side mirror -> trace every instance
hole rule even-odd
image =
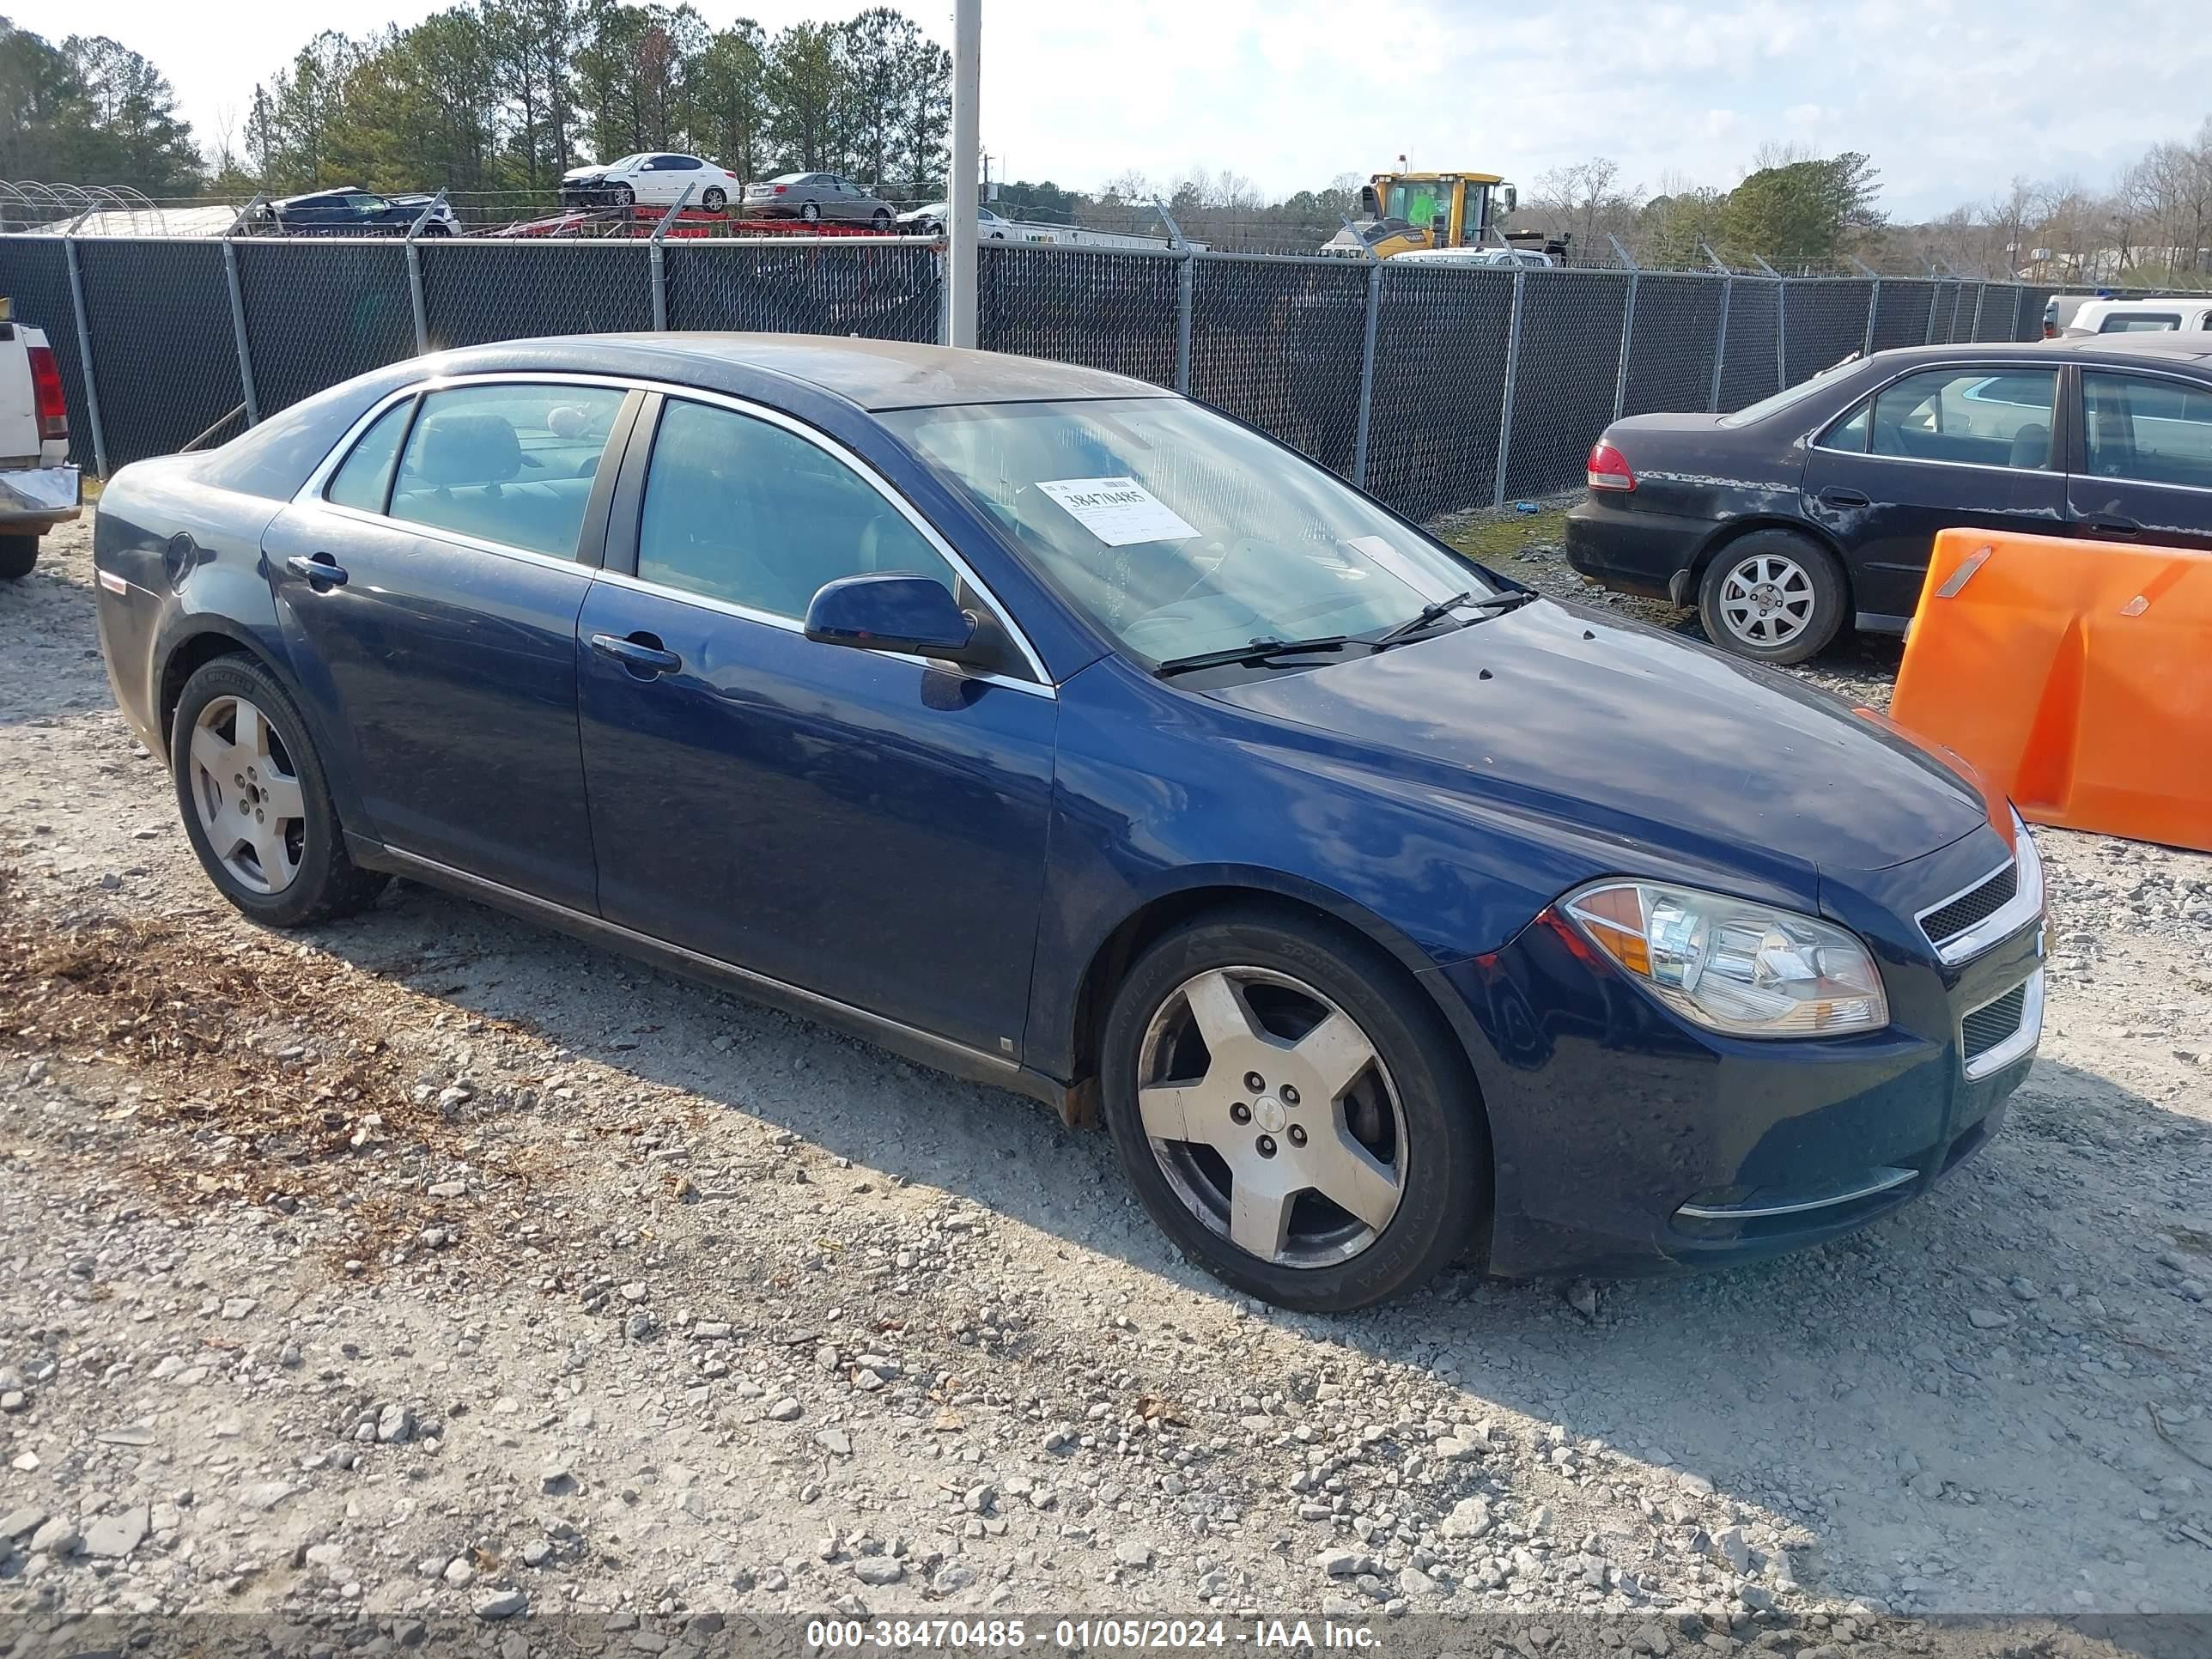
[[[1517,191],[1514,185],[1508,184],[1500,186],[1498,194],[1500,216],[1510,216],[1517,210]]]
[[[857,575],[833,580],[818,590],[809,605],[804,624],[805,638],[821,643],[904,653],[957,663],[972,660],[977,629],[976,617],[960,608],[951,593],[936,580],[916,574],[885,574]]]

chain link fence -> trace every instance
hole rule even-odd
[[[978,337],[986,349],[1093,366],[1188,392],[1275,435],[1415,518],[1556,491],[1579,483],[1589,445],[1620,414],[1735,410],[1867,349],[2038,338],[2049,289],[1958,277],[1798,276],[1636,269],[1465,267],[1176,249],[1149,251],[987,242],[978,252]],[[225,435],[354,374],[427,350],[534,335],[669,329],[799,332],[926,343],[944,337],[942,249],[909,238],[514,240],[13,236],[0,234],[0,293],[52,339],[70,405],[73,457],[95,472]]]

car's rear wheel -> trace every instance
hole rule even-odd
[[[0,580],[17,580],[27,575],[34,567],[39,551],[40,535],[32,533],[0,535]]]
[[[1139,957],[1117,992],[1104,1031],[1101,1070],[1105,1114],[1125,1168],[1149,1212],[1188,1254],[1232,1286],[1282,1306],[1315,1311],[1348,1311],[1413,1290],[1458,1254],[1490,1206],[1487,1145],[1464,1059],[1395,962],[1364,939],[1299,915],[1256,907],[1216,913],[1170,933]]]
[[[351,914],[373,902],[387,878],[357,867],[349,856],[322,767],[297,708],[273,677],[252,659],[234,653],[207,662],[185,683],[170,728],[173,774],[187,832],[205,871],[223,896],[249,917],[271,926],[291,927]]]
[[[1844,574],[1832,553],[1808,538],[1787,530],[1756,531],[1723,547],[1708,564],[1699,586],[1699,613],[1705,633],[1713,642],[1741,655],[1767,663],[1791,664],[1808,659],[1826,647],[1844,627],[1847,588]]]
[[[871,220],[872,228],[878,233],[886,232],[891,225],[892,216],[888,208],[880,207],[873,211]]]
[[[721,212],[727,204],[727,192],[720,186],[710,186],[701,194],[701,205],[707,210],[712,212]]]
[[[801,222],[809,224],[818,223],[822,216],[821,210],[818,204],[812,203],[806,203],[800,207],[799,216]]]

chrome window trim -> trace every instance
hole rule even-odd
[[[599,581],[804,637],[805,629],[801,621],[729,601],[667,586],[624,573],[599,568],[591,572]],[[884,649],[867,649],[866,654],[921,665],[963,678],[1056,702],[1058,690],[1049,681],[1027,681],[908,653]]]
[[[2043,466],[2021,469],[2003,464],[1967,462],[1879,453],[1871,450],[1871,404],[1888,390],[1916,374],[1951,371],[1956,374],[1999,374],[2008,371],[2050,373],[2055,380],[2051,412],[2054,435],[2061,402],[2064,394],[2062,364],[2047,365],[2039,362],[2014,360],[2011,363],[1994,365],[1966,362],[1954,364],[1917,364],[1908,367],[1868,392],[1812,432],[1805,439],[1808,447],[1828,453],[1921,465],[1935,465],[2005,473],[2033,472],[2066,476],[2066,468],[2055,464],[2061,459],[2054,451]],[[1869,448],[1857,451],[1841,449],[1820,440],[1849,421],[1863,407],[1869,412]],[[2022,409],[2028,405],[2008,404]]]
[[[379,417],[397,402],[455,386],[486,384],[573,385],[642,391],[715,406],[777,426],[818,448],[867,482],[948,563],[989,608],[1036,678],[1032,683],[1000,675],[969,673],[969,678],[1056,698],[1054,684],[1041,658],[1007,608],[941,533],[866,461],[826,434],[784,412],[729,394],[645,378],[575,372],[509,371],[435,375],[397,389],[379,400],[352,425],[308,477],[291,501],[370,523],[405,529],[470,549],[578,570],[605,580],[623,575],[598,565],[551,556],[330,502],[324,493],[331,477]],[[802,623],[629,577],[626,580],[652,592],[803,633]],[[900,652],[872,653],[917,661],[932,661]]]
[[[1940,960],[1948,966],[1963,963],[1998,942],[2014,934],[2042,915],[2045,901],[2044,872],[2039,852],[2024,823],[2016,823],[2014,857],[2008,862],[2019,872],[2015,896],[1992,915],[1942,943],[1929,939]],[[1955,892],[1916,913],[1914,919],[1925,938],[1925,919],[1977,890],[2002,873],[2008,866],[2000,865]]]
[[[2025,980],[1962,1014],[1959,1026],[1964,1076],[1975,1081],[2002,1069],[2035,1049],[2039,1039],[2045,1002],[2045,969],[2039,965]],[[2021,1022],[2012,1035],[1971,1060],[1964,1059],[1964,1019],[2025,987]]]

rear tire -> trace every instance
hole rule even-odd
[[[18,580],[27,575],[33,568],[37,559],[40,538],[38,533],[0,535],[0,580]]]
[[[801,206],[799,216],[801,222],[810,225],[817,224],[821,221],[822,214],[819,204],[809,203]]]
[[[1304,914],[1256,903],[1212,912],[1170,933],[1141,956],[1116,991],[1102,1039],[1103,1109],[1125,1170],[1147,1211],[1182,1250],[1231,1286],[1277,1305],[1305,1311],[1347,1312],[1413,1291],[1455,1258],[1488,1222],[1492,1185],[1487,1135],[1464,1055],[1396,962],[1364,937]]]
[[[223,896],[250,919],[270,927],[292,927],[345,916],[369,906],[387,883],[385,874],[361,870],[349,856],[325,776],[301,715],[284,689],[256,659],[231,653],[204,664],[186,682],[178,702],[170,732],[170,757],[178,799],[189,837],[207,874]],[[242,729],[240,723],[250,714],[257,732]]]
[[[872,228],[879,234],[885,232],[890,229],[893,217],[887,208],[879,208],[872,214],[871,221]]]
[[[1707,639],[1726,651],[1764,664],[1785,665],[1805,661],[1827,647],[1845,627],[1848,586],[1841,565],[1824,546],[1797,532],[1778,528],[1756,531],[1727,544],[1711,557],[1699,583],[1698,612]]]
[[[709,212],[721,212],[726,205],[728,198],[725,190],[718,187],[710,187],[702,193],[701,206]]]

